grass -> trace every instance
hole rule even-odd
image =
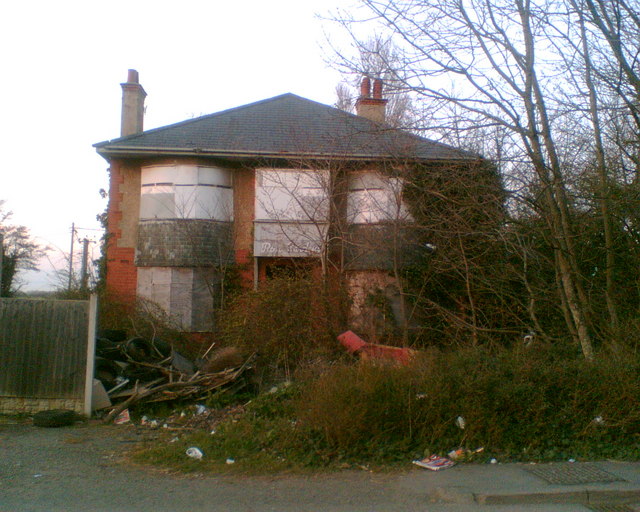
[[[532,350],[506,349],[490,351],[482,348],[460,349],[454,352],[432,351],[425,353],[410,366],[336,363],[313,369],[307,376],[299,376],[295,384],[257,397],[248,404],[243,416],[222,423],[213,434],[202,432],[184,436],[172,444],[167,440],[148,446],[134,455],[137,461],[187,471],[252,474],[332,469],[365,466],[375,468],[407,466],[413,459],[435,453],[443,455],[456,448],[472,450],[483,447],[483,451],[474,455],[476,461],[483,462],[495,457],[500,461],[543,461],[610,458],[640,460],[640,357],[630,350],[601,352],[594,362],[588,363],[570,349],[539,345]],[[202,460],[191,459],[184,454],[189,446],[198,446],[205,454]],[[458,417],[464,417],[466,427],[462,430],[455,422]]]
[[[272,393],[266,393],[256,398],[247,405],[245,414],[239,419],[230,419],[220,424],[214,432],[202,431],[183,436],[176,441],[172,433],[162,436],[162,441],[148,444],[133,455],[136,462],[163,466],[175,470],[188,472],[199,471],[210,471],[218,473],[255,474],[294,471],[301,471],[308,466],[304,456],[296,450],[296,446],[303,446],[305,442],[298,431],[294,416],[293,406],[295,397],[299,395],[299,389],[293,386]],[[190,447],[198,447],[204,454],[202,459],[193,459],[186,456],[186,450]],[[232,464],[228,463],[229,459],[234,460]],[[226,406],[229,400],[224,400]]]
[[[25,413],[23,414],[0,414],[0,425],[12,425],[25,423],[29,422],[31,418],[30,414]]]

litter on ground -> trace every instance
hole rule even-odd
[[[441,457],[435,454],[420,460],[414,460],[412,463],[423,468],[428,469],[433,471],[437,471],[449,468],[455,465],[455,462],[445,457]]]

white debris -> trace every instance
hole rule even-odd
[[[204,455],[202,451],[199,448],[195,447],[191,447],[186,450],[186,455],[192,458],[198,459],[202,459],[203,455]]]

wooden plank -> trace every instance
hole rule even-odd
[[[31,299],[0,299],[0,360],[3,370],[0,374],[0,396],[23,398],[63,398],[83,400],[85,393],[87,366],[87,345],[89,337],[89,301],[66,301]]]

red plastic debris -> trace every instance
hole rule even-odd
[[[414,356],[416,352],[412,349],[376,344],[367,343],[351,331],[346,331],[338,336],[338,340],[346,349],[351,354],[357,354],[364,360],[381,360],[394,361],[403,364],[408,364]]]
[[[355,354],[365,346],[368,344],[354,333],[349,330],[339,335],[338,338],[339,342],[345,347],[350,354]]]

